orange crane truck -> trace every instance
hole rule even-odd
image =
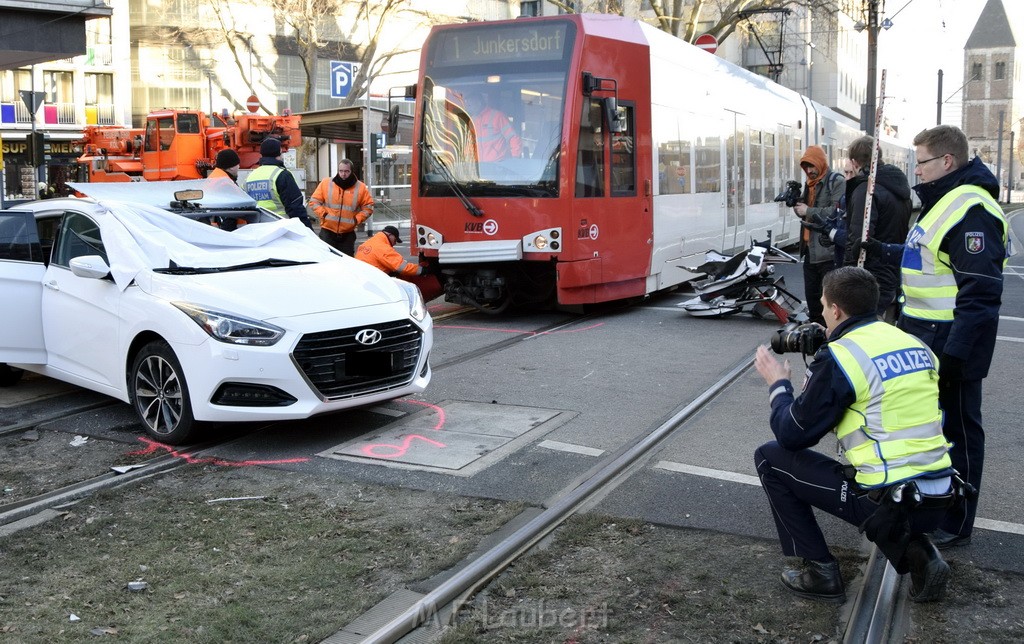
[[[299,115],[271,116],[239,114],[229,118],[219,114],[209,118],[201,111],[178,109],[166,109],[153,112],[147,116],[145,128],[127,128],[115,126],[87,126],[82,140],[83,152],[76,162],[86,169],[86,180],[90,182],[117,182],[179,180],[205,178],[220,149],[233,148],[241,159],[240,169],[254,168],[259,161],[261,141],[271,137],[281,139],[283,151],[301,144]]]

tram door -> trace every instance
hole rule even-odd
[[[745,240],[741,239],[739,233],[745,225],[746,191],[746,177],[748,164],[745,157],[746,139],[745,127],[739,114],[733,112],[731,122],[726,123],[731,132],[726,140],[727,198],[725,227],[723,233],[723,252],[728,253],[736,250],[745,244]]]

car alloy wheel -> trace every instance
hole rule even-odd
[[[180,444],[187,440],[195,428],[187,387],[181,366],[169,345],[163,341],[154,341],[144,346],[135,358],[130,378],[130,393],[134,408],[148,433],[159,440],[172,444]]]

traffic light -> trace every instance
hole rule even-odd
[[[386,145],[386,135],[383,133],[372,133],[370,136],[370,152],[371,162],[375,162],[381,159],[381,151]]]
[[[45,134],[42,132],[31,132],[27,140],[27,153],[29,165],[33,167],[37,167],[43,164],[45,160]]]

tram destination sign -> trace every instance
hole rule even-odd
[[[479,28],[446,30],[439,35],[433,66],[438,67],[455,65],[537,61],[553,61],[562,59],[571,45],[567,40],[568,23],[538,25],[534,24],[496,27],[483,26]]]

